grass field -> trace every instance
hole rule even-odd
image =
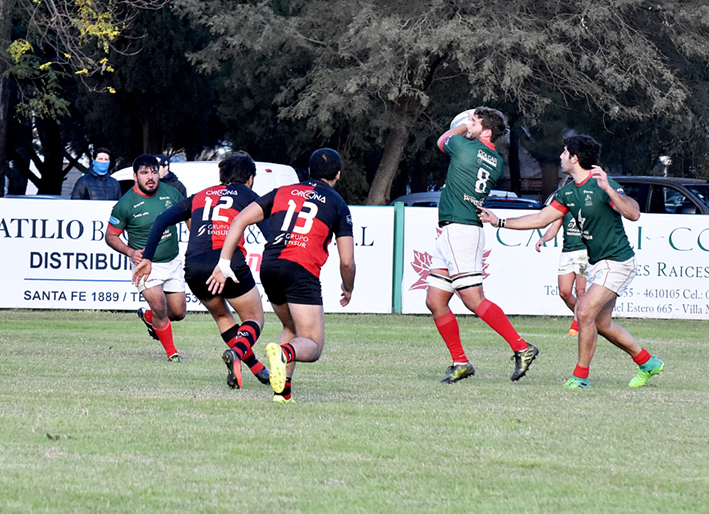
[[[695,321],[621,320],[645,348],[667,362],[666,370],[638,391],[626,386],[637,370],[631,359],[602,339],[591,368],[591,390],[568,391],[561,387],[573,370],[576,357],[576,340],[565,335],[570,318],[518,317],[511,319],[521,334],[543,350],[526,378],[512,384],[509,346],[476,317],[459,317],[465,347],[477,370],[476,376],[447,387],[439,383],[450,360],[429,316],[328,315],[326,348],[319,363],[298,365],[293,381],[294,405],[273,404],[271,391],[245,371],[243,390],[233,391],[225,385],[226,370],[220,358],[225,347],[210,316],[192,313],[175,327],[176,344],[184,358],[183,364],[167,364],[162,348],[148,336],[134,313],[0,310],[0,513],[78,512],[315,512],[638,513],[709,513],[709,375],[706,364],[708,323]],[[256,355],[279,333],[275,317],[268,314]]]

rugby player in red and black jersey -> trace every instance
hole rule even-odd
[[[245,362],[257,378],[264,384],[269,384],[269,371],[255,358],[252,348],[263,329],[264,317],[260,296],[245,258],[246,253],[243,236],[237,243],[239,251],[234,253],[228,265],[230,279],[219,293],[214,295],[208,289],[206,283],[219,259],[220,253],[233,219],[248,205],[260,197],[251,190],[256,170],[255,163],[247,152],[239,151],[219,163],[221,185],[208,188],[178,203],[164,212],[156,219],[143,252],[143,259],[134,271],[133,282],[137,283],[151,272],[152,258],[165,229],[182,221],[191,220],[191,230],[185,258],[185,279],[193,293],[208,310],[218,325],[222,338],[229,347],[222,357],[228,369],[227,384],[232,388],[242,387],[241,361]],[[233,307],[242,322],[239,327],[226,302]]]
[[[296,362],[316,362],[320,356],[324,345],[325,324],[321,288],[319,277],[321,268],[328,258],[328,247],[333,235],[336,239],[340,263],[342,297],[340,303],[344,306],[349,303],[354,286],[355,270],[352,222],[349,208],[333,187],[340,177],[341,159],[335,150],[323,148],[313,152],[309,162],[310,180],[298,184],[280,187],[252,203],[234,219],[223,247],[220,260],[208,282],[212,294],[219,294],[225,284],[228,265],[247,226],[265,219],[270,219],[270,233],[264,251],[261,269],[261,283],[283,327],[277,343],[267,344],[266,351],[270,364],[270,380],[276,402],[291,402],[291,379]]]

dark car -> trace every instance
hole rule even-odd
[[[648,176],[612,176],[623,188],[625,194],[633,198],[638,202],[641,213],[690,214],[709,214],[709,182],[695,179],[672,177]]]
[[[542,205],[539,201],[531,199],[519,197],[514,193],[505,191],[493,190],[486,199],[484,205],[486,208],[497,209],[541,209]],[[407,206],[430,207],[437,207],[440,199],[441,191],[437,191],[414,193],[401,196],[392,201],[390,205],[401,202]]]

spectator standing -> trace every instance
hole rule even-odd
[[[158,162],[158,168],[161,182],[171,186],[178,190],[186,199],[187,197],[186,188],[183,184],[171,170],[170,172],[170,161],[166,154],[157,154],[156,158]]]
[[[97,148],[94,153],[92,165],[83,176],[77,180],[71,194],[71,199],[94,200],[110,200],[115,201],[120,199],[122,195],[120,184],[115,178],[111,177],[109,173],[111,162],[111,155],[109,150],[105,148]]]

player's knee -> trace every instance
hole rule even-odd
[[[312,357],[312,361],[310,362],[314,362],[318,361],[322,353],[323,346],[321,345],[317,345],[317,349],[313,352]]]
[[[559,289],[559,294],[562,299],[562,300],[567,301],[572,300],[574,297],[573,293],[571,289]]]
[[[175,312],[171,312],[169,317],[171,321],[178,321],[183,320],[186,316],[186,308]]]

